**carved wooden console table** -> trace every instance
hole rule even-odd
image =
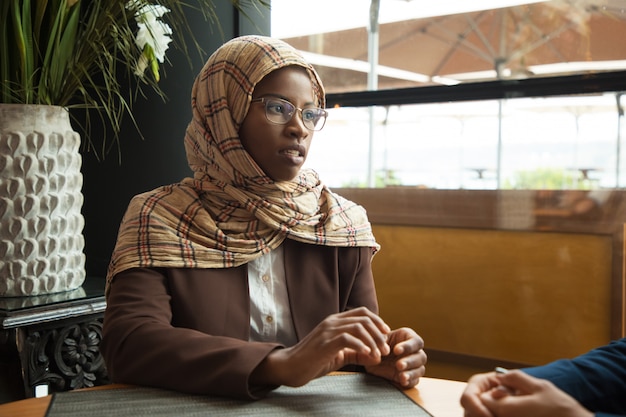
[[[8,363],[20,363],[10,372],[4,372],[0,375],[2,386],[17,388],[20,384],[24,389],[17,389],[13,396],[19,396],[23,391],[23,398],[33,397],[37,387],[46,386],[48,393],[105,384],[109,382],[103,359],[99,350],[102,333],[102,321],[106,304],[104,297],[104,278],[88,277],[82,287],[68,292],[41,296],[6,298],[0,298],[0,346]]]

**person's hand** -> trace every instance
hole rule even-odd
[[[331,315],[324,320],[304,338],[294,346],[272,351],[251,375],[250,383],[254,385],[276,385],[301,386],[318,377],[352,364],[365,366],[379,364],[383,356],[389,355],[391,351],[388,341],[390,328],[380,317],[364,307]]]
[[[416,332],[409,328],[400,328],[389,333],[387,341],[391,350],[389,354],[383,357],[380,363],[374,365],[366,366],[367,372],[384,378],[392,382],[397,386],[404,389],[413,387],[419,382],[419,378],[425,374],[425,366],[427,359],[426,354],[423,349],[424,345],[423,339]]]
[[[500,383],[495,372],[489,372],[487,373],[476,374],[469,378],[466,388],[461,396],[460,402],[465,411],[465,417],[493,417],[492,413],[485,405],[481,399],[481,395],[492,390],[500,385]]]
[[[491,374],[488,380],[483,379],[483,383],[491,384],[493,377],[497,384],[494,388],[485,390],[477,396],[490,414],[475,414],[469,413],[462,399],[462,403],[466,411],[465,417],[486,415],[500,417],[550,417],[554,416],[565,417],[593,417],[593,413],[585,409],[573,398],[559,389],[549,381],[533,377],[519,370],[514,370],[502,375]],[[506,391],[497,387],[507,387]]]

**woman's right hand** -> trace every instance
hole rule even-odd
[[[294,346],[272,351],[259,365],[251,375],[250,384],[255,385],[272,385],[301,386],[316,378],[351,364],[369,366],[379,364],[382,358],[391,352],[387,340],[391,329],[380,317],[364,307],[354,309],[331,315],[324,320],[304,338]]]

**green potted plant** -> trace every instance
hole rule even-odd
[[[98,155],[104,155],[118,141],[123,117],[129,117],[134,123],[133,108],[144,89],[152,89],[163,97],[159,84],[160,68],[167,60],[166,52],[171,44],[180,49],[189,57],[191,51],[201,51],[187,23],[186,13],[199,13],[221,33],[213,0],[195,0],[191,2],[175,0],[1,0],[0,5],[0,296],[25,296],[46,294],[77,289],[85,279],[82,205],[81,144],[81,137],[72,127],[68,109],[81,108],[87,116],[80,120],[73,119],[83,133],[82,146]],[[92,143],[89,134],[92,116],[99,117],[108,129],[102,143]],[[269,0],[230,0],[231,4],[243,13],[250,7],[269,7]]]

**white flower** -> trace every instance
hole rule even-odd
[[[154,50],[155,56],[159,62],[163,63],[166,50],[168,49],[168,45],[172,40],[170,36],[172,33],[170,26],[160,20],[163,15],[170,11],[166,7],[158,5],[146,4],[139,8],[135,18],[137,22],[139,29],[136,39],[137,46],[142,50],[146,44],[150,44]]]
[[[170,10],[164,6],[147,3],[139,0],[129,1],[129,8],[136,9],[135,18],[139,29],[135,41],[136,44],[142,53],[138,60],[135,74],[139,76],[143,75],[146,68],[150,66],[157,82],[159,80],[158,67],[157,61],[163,64],[168,45],[172,40],[170,36],[173,33],[171,27],[159,19]]]

